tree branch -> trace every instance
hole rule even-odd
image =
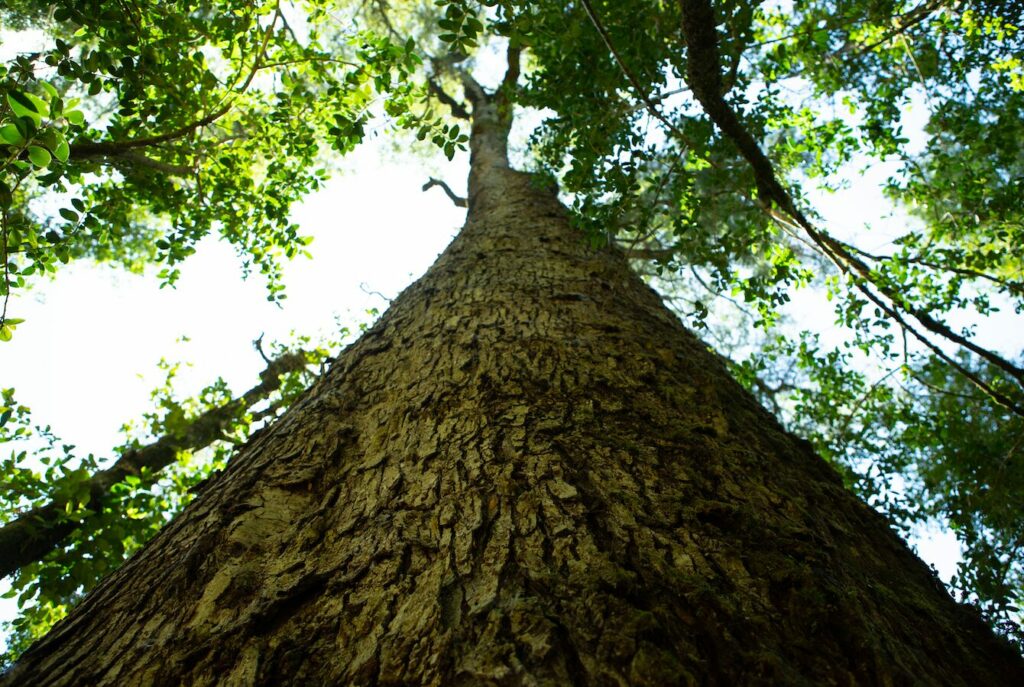
[[[114,155],[108,155],[102,156],[117,168],[123,163],[133,167],[143,167],[166,174],[183,177],[192,174],[195,170],[194,166],[172,164],[153,159],[139,152],[132,150],[127,150]]]
[[[197,129],[212,123],[226,114],[231,109],[229,104],[220,109],[200,119],[167,133],[150,137],[120,141],[77,141],[71,145],[71,157],[113,157],[133,149],[157,145],[183,138]]]
[[[940,350],[937,345],[909,326],[896,309],[901,309],[915,319],[926,329],[969,350],[1024,383],[1024,370],[993,352],[978,345],[959,335],[879,282],[869,267],[823,230],[816,228],[799,209],[788,192],[778,180],[772,164],[723,97],[714,14],[710,0],[679,0],[682,11],[682,29],[687,48],[687,67],[686,80],[694,95],[710,118],[734,144],[753,169],[758,189],[759,201],[770,211],[770,202],[778,205],[844,273],[854,273],[858,278],[853,281],[860,291],[931,350],[940,356],[1001,404],[1024,417],[1024,410]],[[890,303],[885,303],[867,287],[871,283]]]
[[[778,180],[772,164],[724,98],[714,13],[710,0],[679,0],[682,13],[682,29],[687,51],[686,81],[694,96],[711,119],[734,144],[753,170],[758,191],[756,202],[774,220],[784,225],[792,225],[803,231],[817,249],[834,263],[841,273],[853,276],[853,285],[883,312],[939,357],[1001,405],[1024,418],[1024,408],[949,356],[934,342],[910,325],[898,310],[904,311],[932,333],[964,347],[1009,374],[1024,387],[1024,370],[995,353],[959,335],[876,280],[871,269],[826,232],[815,227],[796,205],[789,193]],[[686,135],[660,112],[620,56],[589,0],[580,0],[588,16],[621,70],[650,113],[686,144],[693,147]],[[872,284],[886,300],[867,287]],[[772,207],[773,203],[783,210],[781,214]]]
[[[236,399],[205,412],[194,419],[181,434],[165,435],[149,445],[127,451],[110,467],[94,474],[87,482],[90,507],[97,512],[113,486],[129,476],[139,475],[144,469],[153,474],[174,462],[180,451],[202,449],[220,439],[233,418],[280,388],[280,375],[304,369],[306,362],[304,352],[288,352],[273,361],[260,375],[260,383]],[[20,568],[39,560],[62,545],[65,539],[85,522],[69,519],[66,508],[71,501],[67,496],[55,498],[47,504],[32,509],[0,527],[0,578],[10,575]]]
[[[594,10],[589,0],[582,0],[582,5],[589,18],[620,70],[630,83],[637,96],[641,99],[648,110],[652,115],[664,124],[683,141],[692,148],[693,146],[685,135],[659,111],[655,103],[641,86],[638,80],[628,67],[615,47],[607,31]]]
[[[479,83],[467,71],[459,69],[458,73],[463,85],[464,91],[468,100],[473,104],[475,109],[490,101],[491,97]]]
[[[676,255],[678,251],[675,247],[654,247],[630,246],[620,245],[619,247],[628,259],[657,260],[666,260]]]
[[[468,120],[470,119],[470,115],[464,106],[447,93],[443,89],[433,78],[427,78],[427,84],[429,92],[435,96],[439,101],[450,109],[452,115],[458,118]]]
[[[498,101],[499,107],[507,109],[512,100],[512,95],[515,91],[521,72],[521,47],[514,47],[510,41],[507,49],[506,56],[507,68],[501,84],[496,94]]]
[[[869,44],[859,44],[847,42],[838,52],[839,56],[845,53],[864,54],[902,34],[924,21],[935,11],[946,4],[946,0],[926,0],[925,2],[903,14],[895,17],[891,21],[893,28],[882,37]],[[829,60],[835,60],[835,55],[828,55]]]
[[[112,157],[132,149],[152,146],[180,139],[200,128],[211,124],[229,112],[232,106],[230,102],[211,113],[197,120],[165,134],[150,137],[121,141],[79,141],[71,145],[71,157]],[[262,61],[266,54],[266,50],[278,20],[284,18],[278,5],[273,19],[264,30],[259,51],[243,83],[237,88],[237,92],[245,92],[262,66]]]
[[[444,181],[431,177],[427,183],[422,186],[422,191],[426,192],[431,188],[435,186],[440,187],[457,207],[464,208],[468,207],[468,203],[466,198],[456,195]]]

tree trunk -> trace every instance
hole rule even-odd
[[[1022,661],[969,610],[959,606],[878,515],[845,490],[837,474],[802,441],[787,434],[728,374],[721,361],[684,328],[614,250],[591,250],[571,227],[554,194],[506,166],[503,109],[476,102],[468,221],[446,252],[280,421],[256,436],[180,517],[89,596],[3,678],[2,685],[714,685],[1023,684]]]

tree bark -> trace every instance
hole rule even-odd
[[[468,222],[444,254],[281,420],[255,437],[190,507],[28,652],[0,682],[4,685],[791,685],[1022,684],[1022,660],[969,610],[955,604],[931,572],[873,511],[844,489],[837,474],[802,441],[788,434],[728,374],[720,359],[681,325],[614,249],[591,250],[573,229],[553,193],[506,166],[507,114],[492,101],[475,105]]]

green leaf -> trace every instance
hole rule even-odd
[[[28,156],[34,165],[40,168],[44,168],[48,166],[52,159],[51,154],[46,149],[39,146],[30,146],[28,149]]]
[[[41,110],[36,108],[35,104],[28,96],[28,94],[17,91],[10,91],[7,96],[8,104],[17,116],[37,116],[41,114]]]
[[[70,151],[68,143],[62,137],[52,151],[55,157],[62,163],[67,161],[69,157]]]
[[[19,131],[17,126],[12,123],[9,123],[0,128],[0,139],[11,145],[19,145],[25,142],[25,139]]]
[[[75,125],[83,125],[85,120],[84,115],[80,110],[76,110],[65,111],[64,115],[69,122]]]
[[[78,213],[66,208],[59,209],[59,214],[66,219],[72,222],[76,222],[80,219]]]
[[[42,114],[48,110],[46,103],[36,96],[30,94],[17,91],[10,91],[7,95],[8,103],[14,113],[20,117],[29,117],[38,126],[41,122],[42,118]]]

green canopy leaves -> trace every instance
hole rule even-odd
[[[61,263],[82,257],[113,261],[137,271],[149,264],[161,265],[160,277],[170,284],[178,277],[176,265],[193,252],[198,241],[214,231],[237,248],[246,270],[256,268],[267,277],[270,299],[283,299],[279,260],[303,253],[306,242],[288,216],[291,204],[319,186],[330,168],[325,152],[351,150],[361,139],[377,94],[388,93],[391,111],[402,112],[412,87],[402,77],[419,63],[410,50],[336,23],[326,2],[307,3],[302,9],[279,2],[145,2],[126,5],[80,0],[54,4],[52,18],[38,25],[55,37],[51,47],[21,54],[0,72],[0,207],[3,213],[0,298],[29,285],[35,275],[55,272]],[[28,21],[34,5],[6,10],[6,16]]]

